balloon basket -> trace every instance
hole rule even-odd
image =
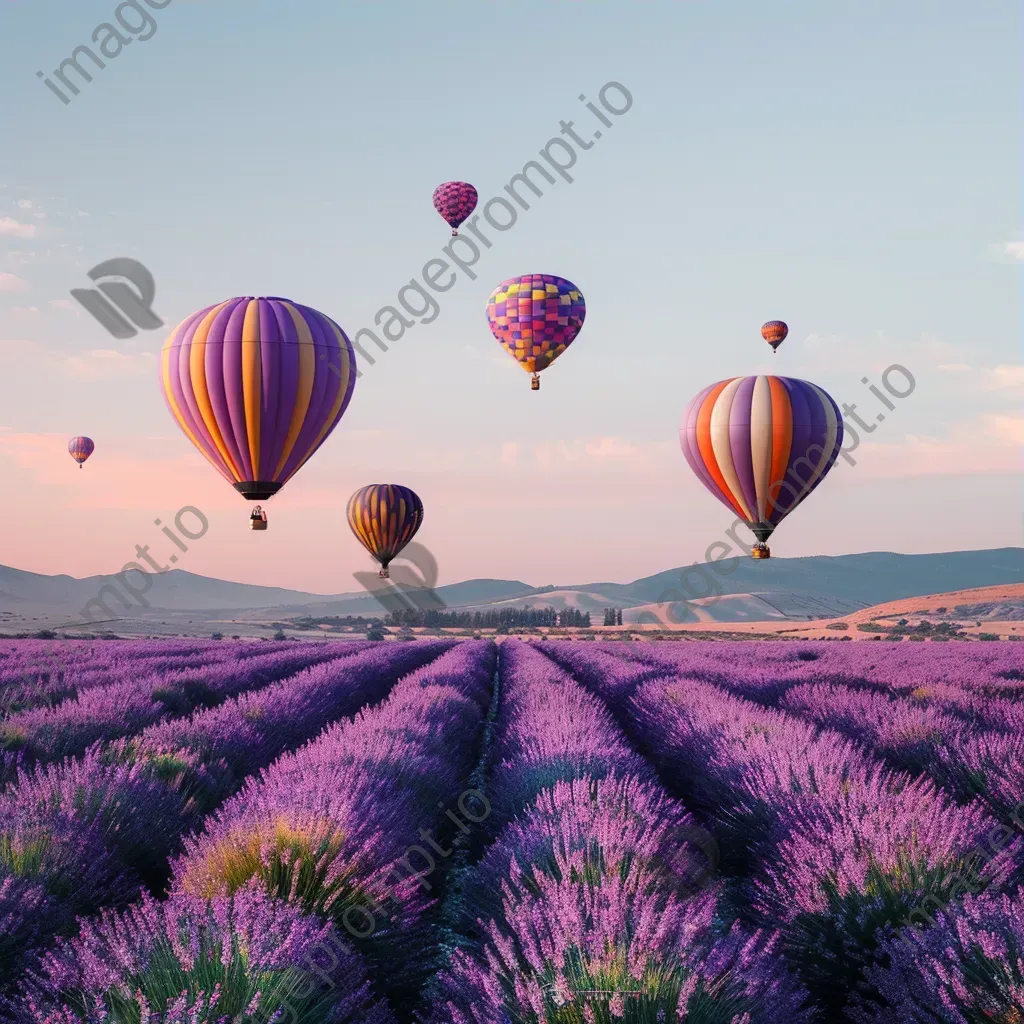
[[[770,550],[766,544],[760,543],[751,548],[751,557],[755,559],[770,559]]]
[[[540,387],[540,379],[538,374],[534,373],[531,379],[530,385],[532,391],[539,391]]]
[[[384,579],[390,579],[390,575],[387,568],[382,568],[378,574],[379,578]]]
[[[457,229],[453,228],[452,231],[452,236],[454,237],[458,236],[458,232]]]
[[[250,519],[249,524],[250,529],[256,531],[265,531],[268,527],[267,521],[262,519]]]

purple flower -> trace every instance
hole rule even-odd
[[[965,898],[962,903],[937,913],[934,926],[923,930],[908,927],[897,933],[891,932],[882,947],[882,963],[868,972],[869,994],[856,993],[845,1015],[858,1024],[972,1024],[989,1021],[1011,1024],[1024,1020],[1024,893],[1019,889],[1011,894],[989,893]]]
[[[221,1021],[246,1012],[254,1022],[338,1022],[394,1024],[390,1013],[374,999],[362,959],[347,942],[322,923],[255,887],[247,887],[233,896],[204,901],[181,895],[161,904],[147,896],[124,913],[104,913],[100,919],[83,922],[78,938],[60,941],[23,982],[23,1019],[46,1024],[132,1019],[132,1014],[164,1022]]]

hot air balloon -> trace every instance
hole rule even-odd
[[[762,336],[771,346],[775,353],[778,347],[786,338],[788,334],[788,326],[785,322],[778,320],[767,321],[762,327],[761,331]]]
[[[271,498],[307,462],[335,428],[350,402],[356,378],[353,346],[341,327],[323,313],[281,297],[235,297],[193,313],[174,329],[162,348],[161,383],[166,403],[182,431],[215,468],[245,499],[256,502]],[[266,514],[257,505],[249,522],[253,529],[266,529]]]
[[[437,211],[452,228],[452,236],[458,236],[457,228],[473,213],[478,201],[478,193],[474,186],[466,182],[458,181],[451,181],[438,186],[433,193],[433,205]]]
[[[95,448],[95,444],[91,438],[83,436],[76,436],[69,441],[68,450],[73,459],[79,464],[79,469],[83,468],[83,464],[91,455]]]
[[[418,530],[423,520],[423,506],[421,500],[410,488],[395,484],[376,484],[363,487],[352,495],[347,505],[347,516],[350,527],[357,538],[382,567],[378,575],[385,579],[389,578],[388,565],[411,540]]]
[[[838,457],[844,433],[841,413],[832,398],[815,384],[791,378],[760,375],[722,380],[702,390],[687,406],[680,429],[680,441],[687,463],[709,491],[746,523],[758,540],[751,553],[754,558],[771,557],[766,542],[778,524],[821,483]]]
[[[504,281],[492,293],[488,301],[487,314],[490,328],[495,337],[531,376],[531,390],[540,390],[539,372],[549,366],[575,339],[582,327],[586,314],[585,300],[577,287],[566,279],[552,275],[532,274]]]

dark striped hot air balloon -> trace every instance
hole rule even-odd
[[[797,379],[762,375],[728,379],[709,386],[694,397],[684,413],[680,429],[680,443],[688,464],[707,489],[749,527],[758,541],[750,553],[756,558],[771,557],[766,542],[779,523],[821,483],[838,457],[844,433],[841,413],[832,398],[819,386]]]
[[[458,228],[475,210],[478,200],[478,192],[471,183],[459,181],[451,181],[438,186],[433,193],[433,205],[437,211],[452,228],[452,236],[458,236]]]
[[[762,337],[771,345],[773,352],[777,351],[778,346],[785,340],[788,334],[788,325],[784,322],[780,320],[773,320],[767,322],[762,326],[761,331]]]
[[[497,341],[532,375],[531,390],[540,390],[539,374],[572,344],[582,328],[586,314],[586,305],[582,292],[571,282],[555,275],[531,274],[505,281],[494,290],[488,300],[487,313],[490,328]]]
[[[367,550],[381,565],[380,578],[389,578],[388,565],[412,539],[422,523],[424,510],[421,500],[410,488],[395,484],[376,484],[365,486],[352,495],[347,505],[347,518],[352,531]]]
[[[350,402],[356,378],[354,348],[340,326],[321,312],[281,297],[235,297],[192,314],[174,329],[162,349],[161,382],[166,403],[181,430],[216,469],[247,501],[262,501],[276,494],[321,446],[339,422]],[[266,518],[257,505],[249,524],[255,529],[266,529]]]
[[[79,469],[83,468],[83,464],[91,455],[95,448],[95,444],[91,438],[84,436],[76,436],[69,441],[68,450],[72,458],[79,464]]]

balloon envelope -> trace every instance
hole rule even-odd
[[[459,181],[451,181],[438,186],[433,193],[433,204],[436,210],[453,229],[457,229],[473,212],[478,202],[478,192],[471,183]]]
[[[761,330],[762,337],[771,345],[774,351],[783,342],[788,335],[788,326],[785,322],[778,320],[767,321],[762,327]]]
[[[165,400],[180,428],[211,464],[248,500],[264,500],[277,492],[318,449],[340,420],[350,401],[355,381],[354,349],[343,330],[332,319],[313,309],[280,297],[235,297],[196,312],[179,324],[164,343],[160,378]]]
[[[490,328],[495,337],[528,373],[539,372],[551,364],[574,340],[582,327],[586,313],[585,301],[579,289],[570,281],[553,275],[531,274],[504,281],[492,293],[488,301],[487,314]]]
[[[374,558],[385,568],[412,539],[423,521],[423,506],[421,500],[410,488],[400,485],[376,484],[363,487],[352,495],[347,505],[347,518],[353,533]]]
[[[95,449],[95,445],[92,439],[84,436],[76,436],[69,441],[68,450],[73,459],[81,466],[88,459]]]
[[[837,459],[843,438],[843,421],[836,403],[822,388],[803,380],[762,375],[722,380],[702,390],[687,406],[680,429],[680,443],[688,464],[707,489],[750,527],[760,543],[766,541],[777,525],[819,485]]]

